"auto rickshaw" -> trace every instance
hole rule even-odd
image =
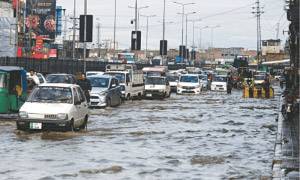
[[[27,96],[27,83],[26,72],[23,68],[19,67],[11,66],[0,66],[0,114],[9,114],[18,112],[20,108],[26,100]]]

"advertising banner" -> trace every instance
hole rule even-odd
[[[31,32],[32,37],[41,36],[45,37],[46,38],[54,39],[55,38],[56,26],[56,0],[27,0],[26,7],[26,12],[27,16],[26,19],[26,31],[27,33]]]

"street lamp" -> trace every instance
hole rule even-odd
[[[184,18],[185,10],[185,6],[190,5],[196,4],[194,3],[182,3],[176,2],[174,1],[173,3],[177,4],[181,6],[182,6],[182,14],[181,12],[182,16],[182,36],[181,45],[183,45],[183,41],[184,31]]]
[[[146,17],[147,21],[147,26],[146,30],[147,28],[146,33],[146,43],[145,54],[146,59],[147,58],[148,44],[148,36],[149,32],[148,34],[149,30],[149,18],[156,17],[156,15],[141,15],[142,17]]]
[[[218,25],[210,27],[211,31],[211,45],[212,59],[214,59],[214,55],[213,51],[214,41],[213,43],[214,38],[213,40],[214,36],[214,29],[221,27],[220,25]]]
[[[101,42],[100,38],[101,34],[100,33],[101,27],[101,23],[99,22],[97,22],[97,38],[98,52],[97,53],[99,58],[101,59]],[[97,18],[95,19],[98,21],[101,19]]]
[[[114,9],[114,28],[113,43],[113,58],[115,61],[115,55],[116,41],[116,21],[117,7],[117,0],[115,0]]]
[[[149,8],[149,6],[144,6],[138,7],[128,6],[128,8],[132,8],[137,10],[137,19],[135,20],[137,25],[137,29],[139,29],[139,25],[140,15],[140,10],[142,9]]]
[[[200,27],[199,30],[199,37],[200,35],[199,40],[199,48],[201,52],[202,44],[202,30],[209,28],[209,26],[204,26],[206,27]]]
[[[193,40],[192,49],[196,48],[195,47],[195,22],[198,22],[202,20],[200,19],[196,19],[194,20],[190,20],[188,21],[193,23]]]

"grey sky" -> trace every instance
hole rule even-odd
[[[251,49],[256,49],[256,19],[251,13],[255,0],[176,0],[179,2],[193,2],[197,4],[186,7],[186,12],[191,12],[196,11],[198,14],[189,16],[189,19],[202,19],[202,21],[195,23],[197,27],[211,26],[220,25],[221,27],[214,30],[214,47],[243,47]],[[288,24],[284,8],[284,0],[261,0],[261,3],[264,8],[265,12],[262,17],[262,39],[276,38],[276,23],[280,22],[280,38],[285,39],[288,35],[283,35],[282,31],[287,30]],[[88,0],[88,13],[94,15],[94,22],[100,22],[103,28],[101,29],[102,39],[112,39],[113,35],[114,0]],[[134,9],[128,8],[128,5],[134,6],[135,0],[117,0],[117,40],[121,49],[130,48],[130,32],[134,29],[134,25],[130,25],[130,20],[134,18]],[[162,21],[163,5],[163,0],[138,0],[139,6],[144,6],[148,4],[149,8],[141,10],[141,14],[148,15],[156,14],[156,17],[150,19],[149,34],[149,43],[148,45],[150,49],[159,49],[159,40],[162,39],[162,24],[158,21]],[[167,24],[166,38],[169,42],[169,48],[177,48],[181,42],[181,16],[176,13],[181,12],[181,7],[173,3],[172,0],[166,0],[167,4],[166,9],[166,21],[173,21],[173,24]],[[202,31],[202,46],[207,47],[211,44],[211,32],[209,28]],[[57,0],[58,4],[63,6],[67,10],[67,14],[72,15],[73,4],[73,0]],[[142,34],[142,48],[145,48],[146,19],[141,16],[140,23]],[[77,0],[77,15],[83,13],[83,8],[84,0]],[[188,46],[192,45],[192,23],[189,23],[188,29]],[[199,28],[195,33],[195,42],[198,47],[199,44]],[[228,12],[221,15],[215,15],[223,12]],[[95,39],[96,42],[96,28],[94,31]],[[236,9],[229,13],[228,11]],[[99,17],[99,21],[95,20]]]

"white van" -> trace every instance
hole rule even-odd
[[[145,83],[145,98],[163,98],[170,97],[171,92],[171,88],[169,83],[166,78],[167,77],[147,77]]]
[[[105,75],[108,75],[113,76],[118,79],[121,87],[122,95],[123,99],[128,99],[137,98],[141,99],[143,97],[145,88],[143,71],[137,70],[136,66],[132,64],[116,64],[114,65],[107,65]]]

